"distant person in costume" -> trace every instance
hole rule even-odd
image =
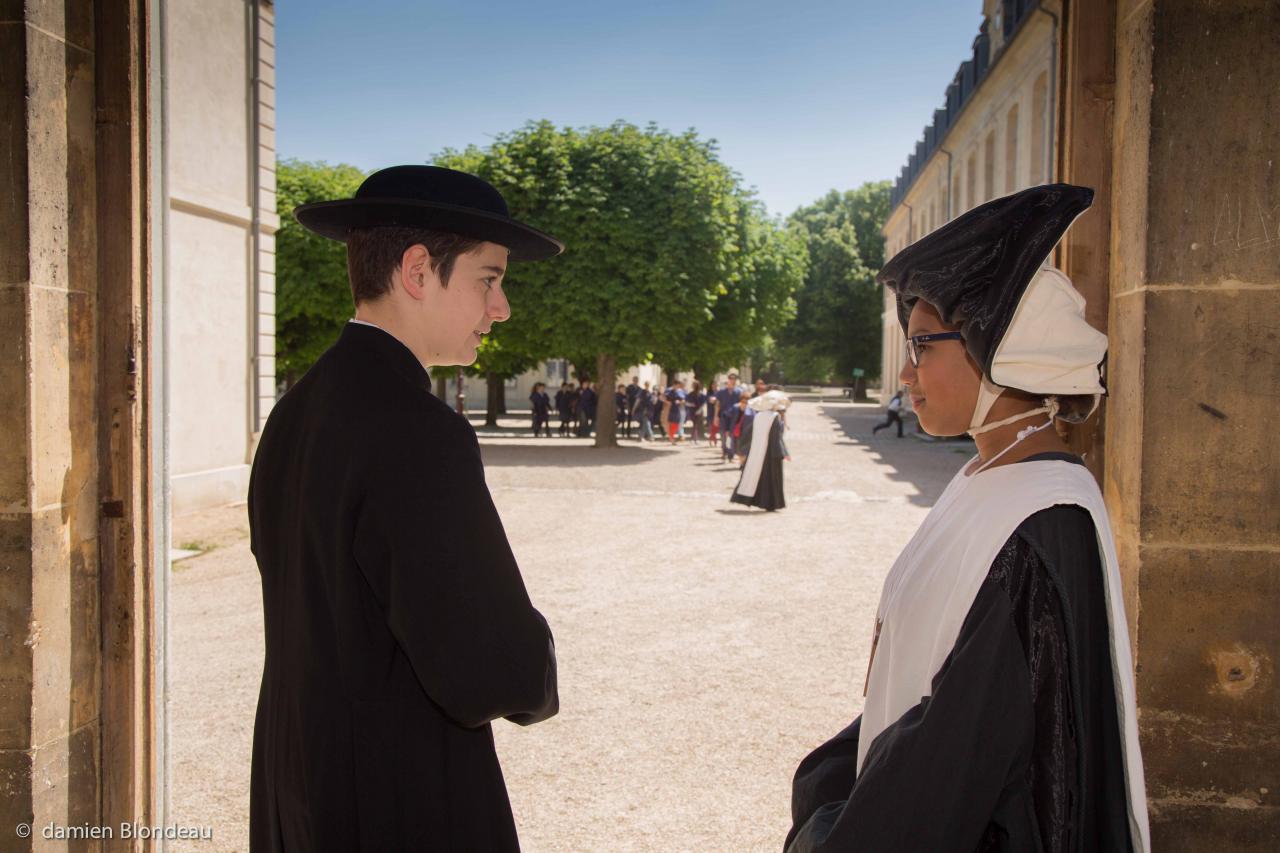
[[[885,421],[873,427],[873,436],[881,429],[888,428],[896,423],[897,427],[897,437],[903,437],[903,422],[901,416],[901,412],[903,393],[900,389],[893,396],[890,400],[886,412],[886,417]]]
[[[625,388],[625,395],[626,399],[625,408],[625,421],[624,436],[629,438],[631,435],[632,425],[636,400],[640,392],[639,377],[633,376],[630,383]]]
[[[1150,847],[1143,769],[1139,747],[1132,664],[1120,576],[1107,511],[1094,478],[1054,430],[1056,421],[1081,422],[1101,396],[1107,337],[1085,322],[1084,300],[1062,273],[1045,265],[1062,233],[1093,202],[1091,189],[1049,184],[981,205],[915,242],[886,263],[878,279],[894,292],[910,356],[900,375],[924,431],[940,436],[970,433],[979,453],[956,474],[894,565],[884,584],[874,628],[862,716],[802,761],[794,777],[788,853],[816,851],[1148,851]]]
[[[731,497],[732,502],[774,511],[785,507],[782,461],[790,459],[783,437],[785,422],[782,416],[791,401],[779,390],[771,390],[758,397],[751,398],[747,404],[756,414],[752,419],[744,421],[738,446],[742,461],[740,480]]]
[[[683,442],[683,427],[686,419],[687,397],[682,380],[676,380],[665,394],[665,420],[668,432],[668,439],[672,444]]]
[[[736,455],[735,446],[735,428],[740,416],[739,403],[743,395],[743,389],[738,386],[739,375],[731,372],[727,377],[725,387],[715,392],[718,424],[721,438],[721,452],[724,462],[732,462]]]
[[[580,383],[580,387],[577,392],[575,413],[577,420],[577,436],[590,438],[596,414],[597,396],[590,380],[582,379]]]
[[[692,433],[691,440],[695,445],[705,439],[706,408],[707,394],[703,391],[701,383],[695,380],[692,384],[686,400],[689,417],[692,423]]]
[[[650,390],[650,383],[646,381],[636,394],[631,409],[631,415],[638,425],[639,433],[638,440],[643,441],[653,441],[653,431],[652,426],[654,403]]]
[[[554,405],[560,421],[558,432],[559,437],[567,437],[570,432],[570,423],[572,419],[572,386],[566,382],[562,382],[559,391],[555,394]]]
[[[551,401],[545,390],[545,383],[536,382],[529,399],[532,407],[532,428],[534,437],[538,437],[541,429],[545,431],[546,438],[551,436],[549,423],[550,419]]]
[[[427,365],[471,365],[484,335],[511,313],[502,285],[509,262],[551,258],[563,249],[555,239],[511,218],[499,191],[475,176],[431,166],[399,166],[369,175],[352,198],[304,205],[294,211],[304,228],[345,244],[356,316],[310,370],[276,403],[264,428],[253,465],[248,501],[251,548],[261,574],[265,635],[265,661],[254,729],[250,794],[251,851],[459,850],[517,851],[517,834],[489,723],[501,717],[525,726],[546,719],[559,709],[554,646],[547,623],[531,603],[487,486],[477,437],[469,422],[432,394]]]

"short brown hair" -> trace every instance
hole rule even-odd
[[[431,269],[439,275],[442,286],[447,286],[456,258],[473,250],[484,241],[452,233],[425,229],[394,227],[378,227],[351,231],[347,241],[348,270],[353,299],[357,305],[364,301],[375,300],[391,291],[391,275],[400,266],[404,253],[414,245],[423,245],[429,254]]]

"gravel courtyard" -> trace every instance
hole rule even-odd
[[[973,445],[870,434],[880,410],[874,405],[799,399],[788,415],[785,511],[769,514],[728,503],[738,473],[707,447],[646,445],[596,451],[585,439],[528,439],[523,420],[503,419],[503,430],[481,438],[489,483],[534,602],[556,634],[562,712],[550,721],[525,729],[499,721],[494,727],[523,848],[531,851],[778,851],[789,825],[789,785],[798,760],[858,713],[879,587],[894,558]],[[174,519],[174,543],[206,552],[176,564],[172,581],[169,702],[172,760],[169,823],[213,827],[214,841],[176,843],[173,850],[247,850],[250,741],[263,655],[259,580],[248,546],[245,508],[239,505]]]

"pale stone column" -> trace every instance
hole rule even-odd
[[[0,601],[0,850],[49,849],[39,830],[49,823],[78,825],[99,823],[100,704],[101,686],[98,568],[97,276],[95,130],[95,45],[92,3],[87,2],[3,4],[15,17],[0,21],[0,126],[5,154],[0,163],[0,319]],[[35,824],[35,837],[23,841],[14,835],[18,823]]]
[[[1110,398],[1107,406],[1105,484],[1124,573],[1138,672],[1138,698],[1155,850],[1274,850],[1280,835],[1280,692],[1276,679],[1280,640],[1280,459],[1275,437],[1280,415],[1280,134],[1280,7],[1270,0],[1212,3],[1189,0],[1120,0],[1116,9],[1116,81],[1110,277]]]

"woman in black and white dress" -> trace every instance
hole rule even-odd
[[[923,430],[936,435],[972,434],[979,454],[957,473],[894,565],[884,584],[874,630],[861,716],[802,761],[795,775],[787,851],[1148,851],[1147,809],[1136,721],[1133,672],[1116,554],[1105,505],[1095,480],[1054,429],[1056,420],[1083,421],[1104,391],[1101,378],[1107,338],[1084,322],[1084,302],[1064,274],[1044,265],[1060,236],[1092,202],[1092,190],[1062,185],[1038,187],[978,207],[909,246],[886,265],[879,279],[895,293],[910,357],[900,376]]]

